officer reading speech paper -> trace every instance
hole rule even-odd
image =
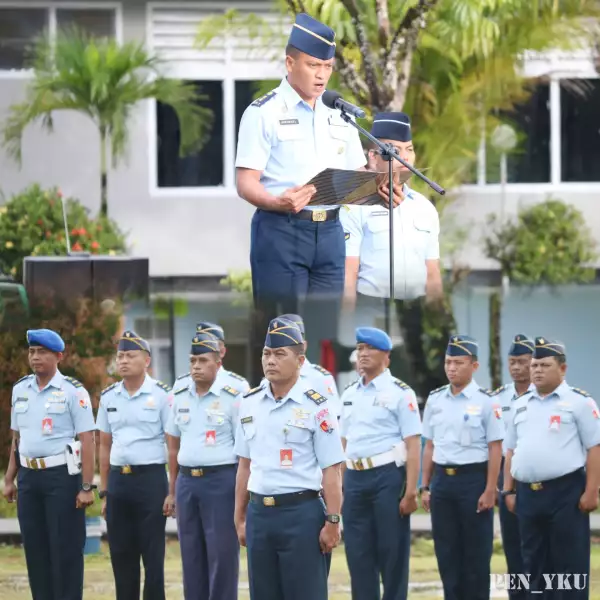
[[[282,312],[297,312],[296,301],[307,296],[341,297],[343,292],[345,251],[343,230],[339,220],[339,206],[306,206],[316,193],[316,187],[304,184],[327,167],[351,170],[362,169],[366,161],[357,131],[342,120],[339,112],[325,106],[321,97],[332,74],[336,44],[334,31],[306,14],[299,14],[290,34],[285,59],[287,75],[278,87],[254,102],[246,110],[240,123],[236,163],[238,195],[257,208],[252,221],[251,238],[251,263],[253,291],[256,305],[273,306],[271,318]]]

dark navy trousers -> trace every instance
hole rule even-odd
[[[164,580],[165,536],[166,518],[163,514],[164,501],[168,493],[168,483],[165,465],[148,465],[141,467],[132,467],[133,473],[125,474],[111,468],[108,480],[106,514],[107,532],[115,583],[117,600],[139,600],[141,583],[140,558],[142,559],[145,573],[143,595],[143,600],[165,600]]]
[[[21,467],[18,472],[18,517],[23,543],[31,591],[33,600],[81,600],[83,593],[84,559],[83,554],[86,537],[85,510],[76,508],[76,497],[80,490],[82,482],[81,475],[69,475],[66,465],[40,470],[33,470]]]
[[[409,560],[411,539],[410,528],[410,517],[400,516],[399,507],[405,488],[405,467],[399,468],[393,463],[388,465],[362,471],[346,469],[344,477],[344,501],[343,505],[344,539],[347,561],[350,574],[353,600],[380,600],[380,577],[383,584],[383,600],[406,600],[408,592]]]
[[[445,600],[490,600],[490,565],[493,549],[493,510],[477,513],[478,500],[485,490],[487,478],[487,462],[480,465],[468,465],[455,468],[455,475],[447,474],[445,468],[435,465],[431,488],[430,506],[434,547],[443,586]]]
[[[206,473],[199,478],[179,473],[176,484],[176,509],[179,539],[181,549],[183,572],[184,594],[186,600],[238,600],[239,546],[234,520],[236,465]]]
[[[314,498],[293,505],[268,507],[251,501],[248,506],[246,529],[249,579],[251,600],[328,600],[327,578],[327,558],[321,551],[319,543],[320,532],[325,524],[325,506],[320,498]]]
[[[590,555],[590,519],[589,514],[582,513],[578,507],[579,500],[585,489],[586,481],[585,470],[581,470],[557,479],[537,484],[517,483],[516,511],[519,521],[525,572],[531,575],[530,585],[532,591],[538,591],[529,597],[547,600],[585,600],[589,599]],[[567,580],[571,589],[558,589],[559,583],[556,577],[549,586],[542,574],[557,574],[572,575]],[[575,578],[575,573],[581,577]]]
[[[499,516],[504,553],[506,558],[507,568],[507,573],[515,575],[520,574],[525,574],[521,549],[521,541],[518,518],[515,514],[509,511],[503,497],[499,494],[498,503]],[[519,590],[509,590],[508,595],[511,600],[525,600],[527,591],[523,588]],[[504,458],[503,458],[500,471],[498,483],[498,490],[503,491],[504,473]]]

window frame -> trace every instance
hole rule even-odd
[[[48,31],[51,39],[55,39],[57,31],[57,10],[63,9],[84,10],[106,10],[115,12],[115,39],[119,45],[123,43],[123,13],[122,2],[102,2],[98,0],[77,1],[73,2],[64,1],[50,2],[35,2],[29,3],[25,6],[17,0],[0,0],[0,10],[6,8],[17,9],[25,11],[32,9],[43,9],[48,11]],[[32,77],[32,69],[24,69],[4,70],[0,69],[0,80],[28,79]]]

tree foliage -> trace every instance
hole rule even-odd
[[[182,155],[199,150],[206,139],[212,115],[209,111],[198,104],[198,95],[195,85],[161,75],[163,64],[157,57],[149,55],[143,44],[133,43],[120,44],[114,39],[97,39],[77,29],[60,31],[54,41],[45,36],[35,44],[30,61],[34,76],[27,87],[25,100],[12,106],[2,131],[3,143],[11,156],[21,162],[23,132],[30,124],[40,121],[43,127],[52,132],[54,112],[62,110],[73,110],[83,113],[93,121],[99,133],[101,166],[101,215],[108,215],[107,183],[108,155],[112,158],[113,167],[117,166],[127,153],[129,138],[129,127],[133,111],[143,100],[154,99],[173,108],[180,122],[180,151]]]

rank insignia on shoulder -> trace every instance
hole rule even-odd
[[[491,394],[495,395],[499,394],[507,389],[507,385],[502,385],[494,390]]]
[[[28,379],[34,376],[31,374],[27,375],[26,375],[19,379],[15,382],[15,385]]]
[[[492,397],[494,394],[495,393],[485,388],[479,388],[479,392],[480,392],[490,397]]]
[[[429,396],[431,396],[439,393],[447,389],[450,386],[446,385],[435,389],[434,390],[430,392]]]
[[[66,376],[63,378],[76,388],[84,387],[83,386],[83,384],[81,382],[74,378],[69,376]]]
[[[314,364],[313,367],[313,368],[322,374],[326,376],[331,376],[331,374],[328,370],[324,368],[319,365]]]
[[[276,96],[277,92],[277,90],[272,90],[272,91],[252,102],[251,106],[261,107],[271,100],[272,98]]]
[[[325,402],[326,398],[314,390],[310,389],[305,392],[305,396],[312,400],[315,404],[319,405]]]
[[[190,377],[191,373],[189,371],[187,374],[181,375],[176,378],[176,381],[189,377]]]
[[[248,416],[241,419],[241,424],[248,424],[253,422],[253,418],[252,416]]]
[[[235,397],[239,395],[240,393],[241,392],[237,390],[230,386],[225,386],[221,389],[224,391],[230,394]]]
[[[576,393],[582,396],[587,397],[591,397],[591,395],[587,392],[578,388],[572,387],[571,386],[571,390]]]
[[[394,383],[399,387],[404,390],[406,390],[410,389],[410,386],[409,386],[405,383],[402,381],[398,379],[393,379]]]
[[[351,401],[346,401],[342,403],[344,404],[342,405],[346,406],[350,406],[354,403]]]
[[[245,382],[246,380],[245,378],[238,374],[234,372],[230,371],[228,371],[229,375],[234,378],[240,381]]]
[[[177,395],[187,390],[187,388],[185,387],[178,389],[174,392],[174,395]]]
[[[102,389],[101,395],[103,395],[115,388],[117,386],[118,382],[116,382],[106,387],[103,391]]]
[[[157,380],[155,380],[156,385],[161,389],[167,392],[169,392],[172,390],[171,386],[168,385],[161,381]]]
[[[259,392],[265,389],[265,387],[266,386],[262,385],[251,389],[244,394],[243,397],[246,398]]]

